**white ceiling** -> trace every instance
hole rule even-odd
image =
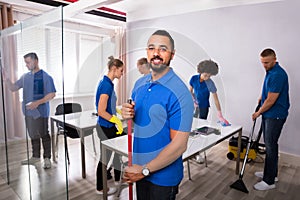
[[[126,0],[113,4],[109,5],[109,7],[118,10],[123,11],[127,13],[127,20],[128,22],[165,16],[180,14],[202,10],[212,9],[224,7],[252,4],[271,2],[278,1],[283,1],[281,0]]]
[[[224,7],[241,5],[262,3],[278,1],[285,1],[283,0],[79,0],[81,1],[72,4],[77,4],[77,10],[82,9],[82,11],[86,11],[87,8],[98,8],[99,6],[103,6],[127,13],[127,20],[128,22],[159,17],[163,16],[179,14],[197,11],[202,10]],[[54,8],[53,7],[35,3],[30,2],[23,0],[0,0],[0,1],[8,3],[13,5],[19,9],[27,9],[34,14],[38,14],[40,12],[44,12]],[[56,0],[59,1],[64,1],[62,0]]]

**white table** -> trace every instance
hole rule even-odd
[[[209,122],[205,120],[197,119],[199,118],[193,118],[192,130],[200,127],[207,126],[219,129],[221,133],[220,135],[213,134],[207,135],[198,135],[193,137],[189,137],[187,148],[183,155],[183,160],[187,160],[200,152],[202,152],[212,147],[230,137],[238,133],[238,154],[236,162],[236,174],[240,173],[239,172],[240,154],[239,150],[240,150],[242,131],[242,127],[240,126],[234,125],[223,127],[219,124]],[[107,181],[106,177],[107,173],[105,164],[107,161],[106,155],[106,151],[109,150],[113,151],[123,156],[128,156],[128,139],[127,135],[119,137],[103,141],[102,142],[102,147],[101,151],[103,160],[102,164],[103,176],[103,199],[107,199]]]
[[[55,142],[55,135],[54,122],[65,122],[65,126],[68,126],[74,128],[78,131],[81,141],[81,154],[82,174],[82,178],[86,178],[85,154],[84,139],[84,132],[95,128],[97,123],[97,116],[91,114],[96,111],[92,110],[87,111],[62,115],[55,115],[50,117],[51,126],[52,150],[52,155],[54,163],[56,161],[54,144]]]
[[[89,110],[85,111],[62,115],[55,115],[50,117],[51,128],[52,148],[52,155],[54,163],[56,161],[54,144],[55,142],[55,135],[54,122],[65,122],[65,125],[74,128],[78,131],[81,141],[81,157],[82,173],[82,177],[86,179],[86,170],[85,159],[84,134],[85,132],[95,128],[97,124],[97,116],[91,113],[95,113],[95,110]],[[122,120],[120,114],[116,115]],[[120,106],[116,107],[119,108]]]

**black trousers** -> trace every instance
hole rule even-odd
[[[194,117],[197,118],[203,119],[207,119],[207,118],[209,111],[209,107],[201,108],[197,107],[194,112]]]
[[[124,131],[122,134],[118,135],[115,133],[118,131],[116,127],[114,126],[110,128],[108,128],[100,126],[97,124],[96,128],[98,136],[100,139],[101,142],[102,141],[124,135]],[[103,182],[102,163],[102,151],[101,153],[100,159],[99,161],[96,174],[97,174],[96,181],[96,189],[99,191],[103,189]],[[119,181],[120,179],[121,171],[120,155],[116,154],[115,155],[113,160],[114,174],[115,181]],[[111,151],[107,151],[106,157],[108,162],[112,153]],[[101,143],[100,141],[100,148],[101,150]]]
[[[175,200],[178,192],[178,185],[176,186],[162,186],[156,185],[144,179],[141,180],[136,182],[136,186],[137,200]]]

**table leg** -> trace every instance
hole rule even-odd
[[[242,129],[240,129],[238,135],[238,148],[237,152],[236,167],[236,173],[238,176],[240,169],[240,155],[241,151],[240,153],[241,147],[241,141],[242,133]]]
[[[101,145],[101,149],[102,161],[102,166],[103,182],[103,200],[107,200],[107,188],[108,190],[107,183],[107,168],[106,170],[107,166],[106,167],[107,160],[106,149],[104,145]]]
[[[86,172],[85,157],[85,150],[84,139],[84,135],[82,130],[80,130],[81,144],[81,154],[82,170],[82,178],[86,178]]]
[[[188,171],[188,176],[189,180],[193,180],[191,178],[190,170],[190,166],[189,159],[187,159],[187,163]]]
[[[50,125],[51,137],[52,153],[52,158],[53,162],[56,162],[55,145],[55,140],[54,125],[54,121],[51,117],[50,119]]]

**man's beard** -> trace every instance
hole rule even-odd
[[[32,72],[36,69],[36,65],[32,65],[34,66],[28,68],[29,71]]]
[[[156,59],[160,59],[162,61],[164,60],[162,59],[158,56],[157,56],[151,59],[149,65],[150,63],[150,68],[151,68],[153,72],[160,73],[164,71],[167,67],[169,67],[171,60],[170,58],[169,61],[167,63],[163,63],[159,65],[154,65],[159,67],[154,67],[152,63],[152,60]]]

